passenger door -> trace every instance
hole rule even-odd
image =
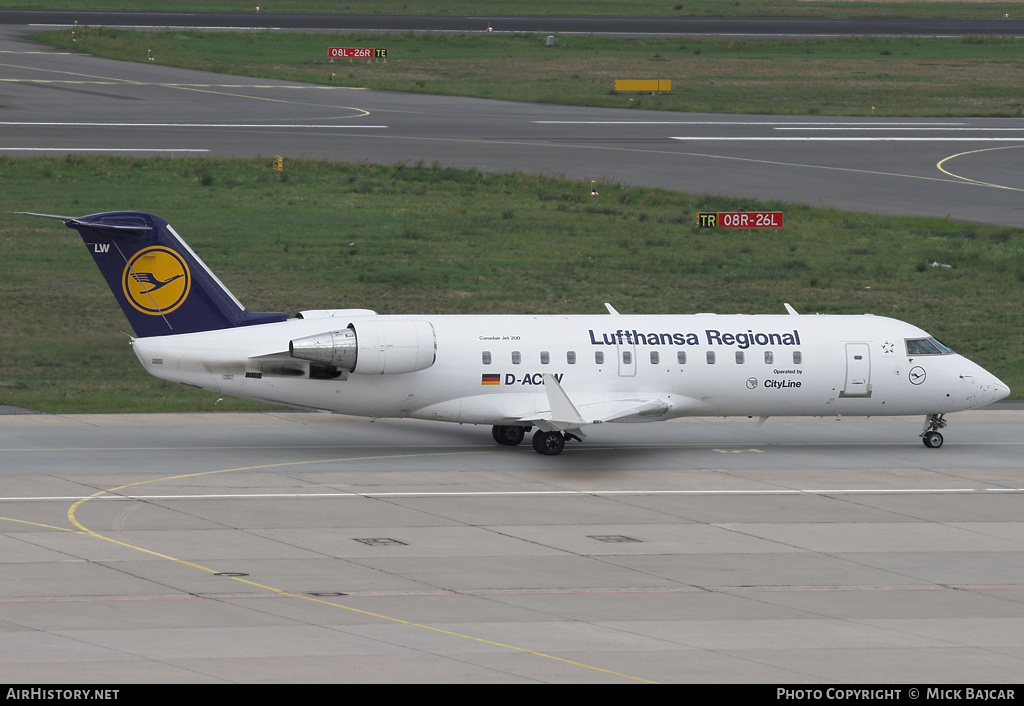
[[[841,393],[840,397],[871,397],[871,386],[870,377],[871,371],[869,345],[865,343],[846,343],[846,376],[844,388]]]

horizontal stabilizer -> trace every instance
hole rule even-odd
[[[75,217],[50,214],[46,214],[30,212],[14,212],[15,214],[20,215],[25,215],[30,216],[47,218],[56,219],[64,221],[73,220]]]
[[[68,227],[77,229],[90,228],[99,231],[135,232],[140,234],[147,233],[153,230],[151,226],[136,224],[102,223],[103,224],[93,223],[76,218],[72,218],[65,222]]]
[[[78,217],[28,212],[15,212],[15,214],[55,219],[63,221],[67,227],[76,229],[89,228],[102,231],[119,231],[145,233],[153,230],[153,226],[136,218],[132,212],[116,212],[105,214],[95,214],[91,216]],[[122,217],[130,216],[126,219]],[[109,218],[111,215],[114,219]]]

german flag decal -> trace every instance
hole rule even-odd
[[[481,385],[500,385],[500,374],[482,374]]]

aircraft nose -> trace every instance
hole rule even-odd
[[[990,404],[1006,397],[1010,394],[1010,388],[997,377],[977,364],[972,363],[970,372],[961,375],[968,384],[966,391],[971,409]]]
[[[1006,397],[1010,394],[1010,389],[1008,386],[997,379],[996,378],[992,390],[992,403]]]
[[[979,378],[979,392],[987,398],[988,403],[992,403],[1007,397],[1010,393],[1010,388],[995,376],[986,371],[984,375]]]

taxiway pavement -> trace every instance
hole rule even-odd
[[[970,683],[1019,681],[1024,662],[1024,499],[1020,409],[954,413],[941,450],[926,449],[917,437],[920,419],[772,420],[757,428],[751,420],[696,419],[653,425],[606,425],[556,458],[494,445],[486,428],[415,422],[372,422],[322,414],[26,415],[0,417],[0,680],[11,682],[595,682]]]
[[[952,219],[1024,227],[1024,211],[1019,204],[1024,181],[1020,151],[1024,146],[1024,124],[1018,119],[899,119],[712,115],[572,107],[351,89],[341,85],[312,85],[182,70],[151,63],[132,64],[51,49],[22,38],[29,28],[0,24],[0,154],[22,156],[96,152],[129,155],[197,156],[202,155],[304,157],[387,164],[421,164],[560,175],[583,180],[660,187],[692,193],[720,194],[884,214],[948,216]]]

